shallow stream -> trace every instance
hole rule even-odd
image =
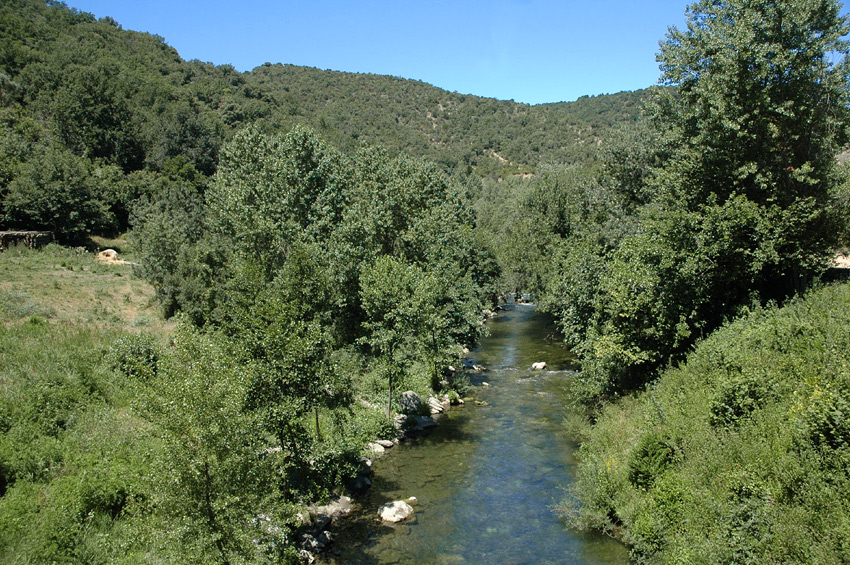
[[[473,376],[469,396],[488,405],[480,406],[471,401],[440,416],[438,429],[426,437],[405,442],[374,461],[373,487],[358,499],[356,512],[341,526],[331,552],[322,556],[326,563],[556,563],[617,564],[628,563],[628,552],[622,545],[606,537],[567,531],[555,510],[573,476],[575,445],[565,434],[563,424],[565,389],[574,368],[573,359],[547,318],[528,305],[513,304],[488,323],[490,334],[470,356],[472,362],[488,369]],[[418,500],[413,519],[394,525],[379,522],[376,511],[383,503],[415,496]],[[532,371],[531,364],[542,360],[549,364],[544,371]]]

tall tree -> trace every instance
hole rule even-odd
[[[840,15],[840,3],[834,0],[702,0],[689,7],[687,30],[671,29],[658,54],[665,84],[675,87],[658,107],[660,116],[672,127],[674,153],[657,180],[670,205],[698,212],[706,205],[723,205],[729,199],[741,194],[787,225],[782,230],[793,235],[773,240],[777,262],[765,275],[770,286],[783,281],[783,290],[799,290],[806,276],[818,267],[835,231],[827,209],[828,187],[834,179],[836,149],[847,140],[844,124],[848,109],[848,42],[843,38],[850,30],[846,17]]]
[[[835,153],[846,138],[843,125],[848,110],[847,19],[839,14],[839,4],[832,0],[701,0],[689,7],[686,30],[671,29],[658,55],[667,88],[654,103],[654,116],[665,133],[670,155],[646,177],[649,203],[641,209],[638,232],[626,238],[612,255],[595,306],[599,319],[583,346],[587,360],[582,383],[590,396],[637,388],[653,377],[659,367],[682,356],[701,335],[707,334],[754,300],[782,299],[799,290],[823,267],[836,240],[836,212],[829,199],[830,186],[836,182]]]
[[[370,332],[362,341],[371,346],[373,353],[386,377],[388,385],[387,415],[391,418],[394,387],[404,373],[405,368],[421,349],[422,342],[418,332],[426,330],[425,320],[433,311],[433,302],[428,295],[430,289],[423,283],[428,280],[419,268],[389,255],[379,257],[361,276],[361,299],[366,315],[365,326]]]
[[[140,407],[145,416],[156,426],[166,447],[159,456],[161,473],[155,476],[155,505],[173,525],[160,535],[176,542],[181,552],[206,562],[232,563],[256,558],[258,531],[254,526],[258,509],[284,508],[276,487],[276,468],[272,457],[258,457],[265,447],[253,416],[242,409],[249,388],[244,369],[230,356],[223,340],[211,334],[203,334],[186,323],[179,325],[175,333],[173,352],[159,363],[157,373],[140,397]]]

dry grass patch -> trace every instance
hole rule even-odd
[[[173,324],[164,320],[153,300],[154,290],[149,284],[133,275],[132,265],[103,263],[96,261],[96,254],[80,249],[68,249],[53,244],[39,250],[16,248],[0,253],[0,314],[7,325],[17,323],[32,316],[39,316],[61,324],[92,326],[107,329],[143,330],[147,333],[161,334],[169,332]]]

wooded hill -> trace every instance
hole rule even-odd
[[[402,152],[436,161],[448,171],[506,174],[529,171],[539,162],[584,160],[612,125],[637,119],[645,91],[583,98],[575,102],[533,106],[449,92],[418,81],[378,75],[347,73],[268,63],[242,74],[231,66],[184,60],[162,37],[122,29],[119,23],[108,17],[100,19],[59,2],[13,0],[0,6],[0,120],[4,141],[0,156],[0,188],[3,192],[23,164],[40,153],[38,147],[58,144],[77,155],[104,164],[116,164],[125,173],[145,169],[160,172],[167,160],[180,156],[207,176],[214,171],[219,146],[247,123],[257,123],[268,133],[288,132],[297,122],[309,126],[344,151],[358,147],[361,142],[385,145],[391,154]]]
[[[278,126],[298,121],[308,123],[327,139],[344,149],[354,149],[361,140],[377,143],[437,162],[446,170],[504,175],[527,172],[540,162],[571,162],[589,159],[601,138],[614,126],[638,119],[640,102],[646,98],[647,90],[594,97],[583,97],[575,102],[529,105],[449,92],[418,81],[385,76],[324,71],[305,67],[265,64],[247,74],[242,96],[252,93],[270,101],[271,114],[263,117],[265,122]]]

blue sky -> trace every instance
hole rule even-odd
[[[532,104],[574,100],[580,96],[640,89],[656,83],[659,75],[655,55],[669,25],[683,26],[686,0],[655,0],[648,2],[628,0],[490,0],[439,0],[428,2],[397,0],[309,0],[259,1],[67,0],[68,5],[100,17],[111,16],[125,28],[159,34],[185,58],[232,65],[242,72],[267,62],[281,62],[335,70],[392,75],[424,81],[447,90]]]

